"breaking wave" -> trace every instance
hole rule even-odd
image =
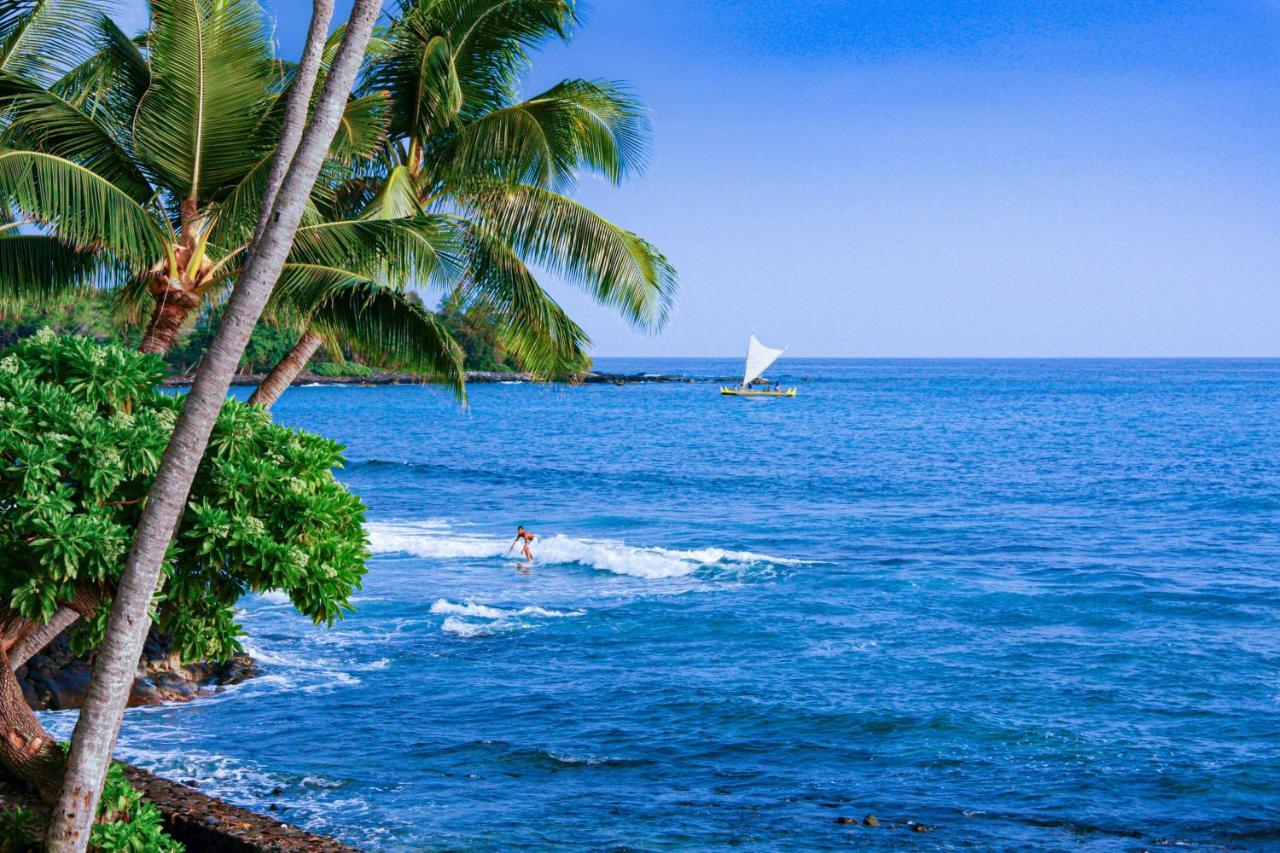
[[[715,547],[688,550],[634,546],[615,541],[578,538],[557,534],[537,539],[533,546],[536,561],[542,564],[577,564],[612,573],[651,579],[683,577],[704,568],[743,569],[758,565],[800,565],[802,561],[746,551],[729,550]],[[405,553],[429,559],[481,559],[506,557],[512,540],[454,530],[438,520],[421,523],[371,523],[367,525],[372,551],[377,554]]]

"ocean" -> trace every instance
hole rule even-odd
[[[367,502],[373,558],[354,613],[331,629],[315,628],[275,595],[244,600],[245,645],[263,664],[264,676],[187,705],[130,710],[119,744],[120,757],[245,805],[373,850],[698,849],[1142,850],[1166,846],[1192,850],[1280,850],[1280,360],[822,360],[784,359],[773,372],[801,390],[794,400],[721,398],[713,382],[560,388],[515,384],[473,385],[466,411],[429,387],[295,387],[276,406],[276,419],[332,437],[348,446],[342,479]],[[737,360],[603,360],[600,370],[731,377]],[[506,552],[519,523],[538,535],[527,574]],[[47,712],[41,719],[65,736],[73,715]]]

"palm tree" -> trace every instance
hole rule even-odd
[[[214,4],[188,0],[155,0],[147,35],[132,40],[84,0],[28,0],[24,13],[0,18],[0,109],[4,109],[0,154],[0,195],[10,220],[0,225],[0,297],[41,300],[92,285],[113,286],[120,304],[133,311],[150,308],[141,347],[144,352],[167,352],[186,321],[201,307],[223,299],[242,272],[269,177],[274,146],[297,75],[273,59],[257,0],[229,0]],[[436,317],[406,295],[402,283],[454,267],[447,232],[425,217],[326,215],[333,181],[326,181],[310,201],[269,310],[275,318],[310,317],[368,351],[393,353],[395,363],[434,374],[461,394],[462,354]],[[386,97],[374,93],[346,101],[339,133],[329,147],[326,168],[339,174],[377,149],[384,136]],[[64,32],[64,66],[50,65],[48,40]],[[322,80],[338,48],[340,32],[325,45],[317,77]],[[55,619],[64,626],[79,617],[67,603]]]
[[[48,297],[91,281],[116,288],[120,303],[133,313],[147,313],[140,350],[165,353],[197,309],[224,298],[243,268],[282,123],[285,98],[295,83],[295,70],[276,61],[257,0],[154,0],[150,26],[143,38],[129,39],[107,18],[88,14],[84,0],[62,0],[91,22],[68,34],[81,37],[72,68],[49,70],[31,62],[0,64],[0,104],[6,116],[0,146],[0,194],[13,216],[0,229],[0,297]],[[326,218],[321,211],[327,180],[308,209],[283,275],[284,282],[306,282],[308,286],[282,287],[277,309],[307,315],[319,309],[316,281],[324,279],[334,291],[326,310],[367,344],[394,350],[406,364],[440,375],[459,388],[459,353],[436,319],[405,298],[396,277],[429,275],[442,259],[442,232],[422,217],[383,218],[376,222]],[[339,170],[370,156],[381,145],[386,118],[386,97],[373,93],[347,100],[340,131],[330,146],[326,169]],[[14,39],[56,4],[53,0],[26,0],[26,15],[14,17]],[[335,37],[325,54],[330,62],[338,44]]]
[[[390,99],[389,127],[378,171],[339,183],[337,198],[360,200],[384,216],[428,217],[448,232],[462,268],[460,279],[450,283],[452,300],[464,309],[477,304],[499,320],[499,335],[524,369],[545,376],[572,375],[586,369],[588,337],[544,290],[529,266],[539,267],[570,280],[641,328],[658,328],[665,320],[677,285],[674,270],[653,246],[568,197],[581,170],[591,170],[617,184],[640,170],[645,160],[648,129],[642,109],[620,85],[600,81],[568,80],[523,101],[517,92],[529,63],[529,50],[552,38],[568,39],[576,22],[574,4],[565,0],[404,0],[365,72],[364,98],[383,92]],[[269,406],[304,366],[327,336],[312,325],[252,398]]]
[[[86,847],[136,665],[151,620],[149,614],[166,553],[186,505],[190,489],[237,366],[254,328],[288,259],[295,235],[339,124],[380,7],[380,0],[356,0],[331,72],[308,120],[310,78],[302,83],[301,94],[286,98],[281,138],[262,197],[268,203],[256,218],[251,254],[179,418],[142,511],[136,535],[118,587],[73,737],[62,787],[48,834],[49,851],[83,851]],[[325,28],[312,23],[305,55],[312,56]],[[332,8],[326,0],[316,0],[316,18]]]

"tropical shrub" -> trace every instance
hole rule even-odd
[[[98,821],[91,830],[90,849],[106,853],[180,853],[185,848],[164,831],[162,813],[152,804],[146,803],[125,777],[121,765],[114,762],[108,772],[98,810]],[[25,853],[39,849],[38,842],[43,821],[32,810],[21,807],[0,810],[0,853]]]
[[[104,853],[181,853],[185,847],[165,833],[161,812],[154,805],[142,801],[141,794],[128,782],[119,763],[113,763],[108,771],[98,810],[98,820],[91,830],[90,849]]]
[[[72,636],[73,649],[83,654],[98,646],[115,584],[121,574],[140,511],[184,399],[155,389],[164,369],[160,359],[114,345],[41,331],[0,358],[0,590],[0,638],[18,638],[51,619],[60,608],[73,607],[83,615]],[[166,560],[162,587],[153,603],[155,621],[184,659],[222,658],[240,650],[233,606],[246,591],[284,590],[298,610],[320,624],[340,618],[365,571],[366,545],[362,503],[331,475],[342,462],[342,446],[319,436],[273,424],[268,412],[230,399],[222,410]],[[0,719],[0,760],[45,791],[60,764],[36,719],[23,706]],[[0,695],[18,690],[6,657],[15,640],[0,648]]]

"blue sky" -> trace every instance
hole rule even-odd
[[[619,189],[588,180],[579,193],[590,205],[657,244],[681,271],[680,303],[663,334],[643,336],[566,288],[553,288],[591,333],[599,355],[727,355],[740,353],[749,330],[799,356],[1075,356],[1280,355],[1280,1],[983,2],[696,0],[595,0],[571,45],[547,48],[537,59],[529,91],[568,76],[628,80],[651,110],[656,134],[652,163],[645,176]],[[296,57],[308,22],[310,3],[271,0],[284,56]]]

